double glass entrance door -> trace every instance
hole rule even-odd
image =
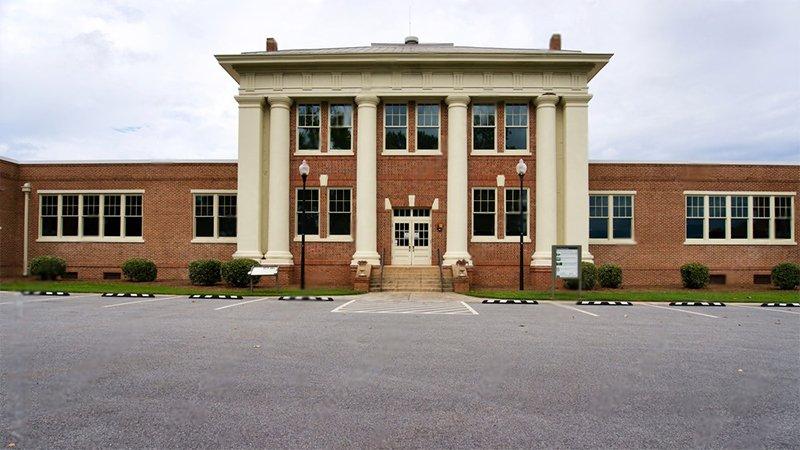
[[[431,218],[430,209],[399,208],[393,210],[393,230],[392,265],[431,265],[431,247],[430,238]]]

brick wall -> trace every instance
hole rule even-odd
[[[22,249],[23,221],[22,216],[24,196],[21,190],[22,183],[19,178],[19,165],[0,159],[0,277],[13,276],[19,276],[22,272]]]

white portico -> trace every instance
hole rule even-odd
[[[446,222],[443,227],[444,266],[474,259],[470,253],[471,171],[487,157],[507,157],[511,168],[520,157],[535,166],[533,234],[534,251],[529,255],[531,266],[550,268],[550,246],[559,243],[588,246],[588,102],[587,82],[607,63],[611,55],[552,50],[458,47],[451,44],[420,44],[412,40],[403,44],[374,44],[368,47],[278,51],[273,40],[267,51],[217,56],[218,61],[239,84],[239,138],[238,191],[239,212],[237,250],[235,256],[262,260],[263,264],[289,266],[295,263],[291,248],[293,236],[289,220],[294,213],[290,199],[290,178],[296,175],[291,165],[293,124],[292,105],[315,99],[352,103],[356,111],[353,150],[356,170],[353,196],[352,255],[346,263],[354,265],[363,260],[373,265],[380,264],[380,233],[378,215],[385,200],[379,197],[378,158],[383,130],[378,110],[386,99],[406,98],[418,101],[444,102],[446,109],[445,155],[446,177]],[[530,114],[535,116],[535,148],[521,152],[473,151],[470,138],[470,105],[499,99],[533,104]],[[302,153],[314,167],[314,158],[328,158],[328,154]],[[437,227],[429,218],[428,230]],[[590,252],[584,251],[585,258],[591,260]]]

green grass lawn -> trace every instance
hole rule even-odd
[[[308,288],[303,290],[293,287],[277,289],[273,288],[255,288],[252,292],[247,288],[233,288],[222,285],[209,287],[169,284],[157,282],[151,283],[137,283],[121,281],[117,282],[101,281],[46,281],[24,280],[9,280],[0,282],[0,290],[7,291],[63,291],[73,293],[146,293],[176,295],[205,294],[217,294],[259,296],[294,295],[318,296],[325,295],[349,295],[358,293],[351,289],[335,288]]]
[[[666,289],[661,291],[611,290],[596,290],[583,292],[582,299],[587,300],[641,301],[656,302],[683,301],[713,301],[736,302],[800,302],[800,292],[796,290],[792,291],[770,290],[738,291],[696,290]],[[519,291],[497,290],[477,290],[467,293],[472,296],[487,298],[514,299],[550,299],[550,291]],[[557,291],[555,295],[556,300],[578,300],[578,291]]]

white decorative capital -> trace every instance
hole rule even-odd
[[[23,184],[21,188],[22,192],[28,193],[31,192],[31,186],[30,182],[27,182]]]
[[[562,96],[562,103],[566,106],[581,106],[585,107],[588,106],[588,102],[592,99],[592,94],[569,94]]]
[[[538,107],[542,106],[543,107],[554,107],[559,99],[557,95],[551,94],[545,94],[540,96],[536,97],[535,101],[535,105]]]
[[[448,106],[455,107],[466,107],[470,102],[470,97],[463,95],[452,95],[447,97],[446,97],[445,101]]]
[[[283,108],[288,109],[292,103],[292,99],[286,96],[269,96],[268,101],[272,109],[273,108]]]
[[[263,106],[265,102],[265,97],[261,96],[235,96],[234,98],[238,103],[240,108],[259,108]]]
[[[355,97],[356,104],[360,107],[376,107],[380,100],[377,96],[371,95],[359,95]]]

